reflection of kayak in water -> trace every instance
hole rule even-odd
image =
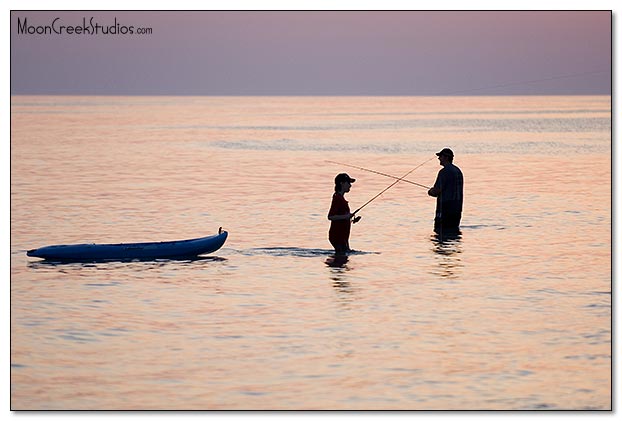
[[[160,242],[107,244],[89,244],[53,245],[27,251],[27,255],[31,257],[38,257],[50,260],[73,261],[125,260],[138,259],[160,259],[190,257],[194,257],[204,254],[211,253],[221,248],[229,234],[221,229],[217,235],[187,240]]]

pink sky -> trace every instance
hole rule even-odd
[[[611,89],[611,13],[607,11],[429,12],[420,11],[320,12],[39,12],[11,12],[11,94],[156,94],[201,95],[420,95],[489,94],[609,94]],[[34,28],[49,26],[58,17],[57,25],[82,26],[83,18],[91,19],[105,26],[113,25],[115,20],[122,26],[152,28],[149,35],[18,34],[17,18]]]

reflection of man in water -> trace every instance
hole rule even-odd
[[[459,229],[461,217],[463,201],[463,176],[461,170],[453,164],[454,153],[450,148],[445,148],[436,154],[438,156],[439,162],[443,167],[438,174],[434,185],[428,192],[429,195],[437,198],[436,205],[436,211],[434,227],[435,232],[442,235],[459,233]]]

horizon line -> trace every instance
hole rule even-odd
[[[29,92],[27,93],[10,93],[10,96],[190,96],[236,97],[418,97],[456,97],[499,96],[612,96],[612,92],[604,93],[500,93],[482,94],[452,93],[444,94],[394,94],[388,93],[384,94],[368,93],[355,94],[341,93],[332,94],[324,93],[315,94],[295,93],[284,94],[280,93],[254,94],[246,94],[242,93],[236,94],[229,94],[217,93],[213,94],[205,93],[190,94],[186,93],[33,93]]]

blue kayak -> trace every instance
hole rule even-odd
[[[217,235],[193,239],[175,241],[134,243],[108,244],[87,244],[57,245],[47,246],[27,251],[27,256],[43,258],[49,260],[74,261],[130,260],[137,259],[141,260],[190,258],[213,252],[221,248],[227,239],[228,233],[220,229]]]

